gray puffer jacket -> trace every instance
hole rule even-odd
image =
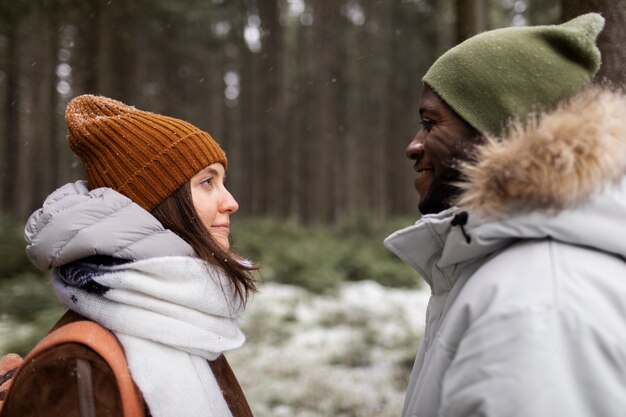
[[[432,289],[424,338],[413,368],[402,416],[454,417],[467,416],[520,416],[617,417],[626,415],[626,98],[622,95],[592,88],[526,126],[518,125],[507,138],[486,144],[479,151],[477,165],[465,168],[469,179],[458,207],[433,215],[426,215],[413,226],[398,231],[386,239],[386,246],[421,274]]]
[[[126,197],[111,189],[101,188],[89,191],[84,180],[59,188],[46,199],[42,208],[33,213],[26,226],[27,254],[35,266],[43,270],[59,267],[78,260],[96,255],[102,255],[130,261],[169,256],[196,256],[191,246],[174,233],[165,229],[156,218]],[[8,406],[3,409],[8,416],[21,416],[33,411],[36,415],[55,416],[79,415],[78,404],[83,412],[83,393],[91,394],[86,413],[95,410],[103,415],[121,415],[122,406],[118,392],[118,384],[108,361],[113,355],[105,358],[89,346],[76,343],[61,343],[45,351],[45,355],[29,362],[26,370],[19,375],[7,397]],[[252,413],[242,390],[225,357],[221,355],[209,364],[233,417],[251,417]],[[60,320],[57,327],[87,318],[69,313]],[[88,366],[87,371],[77,372],[79,359]],[[146,417],[150,415],[150,411],[140,395]],[[52,383],[53,379],[65,381],[64,387]],[[32,387],[38,387],[37,395],[32,395]]]
[[[42,270],[52,269],[83,258],[98,255],[102,255],[129,260],[137,260],[163,256],[194,256],[194,252],[190,245],[174,233],[164,228],[155,217],[125,196],[111,189],[100,188],[89,191],[83,180],[60,187],[48,197],[41,208],[31,215],[25,229],[25,238],[27,242],[27,256],[36,267]]]

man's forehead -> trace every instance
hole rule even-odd
[[[427,113],[438,113],[444,109],[450,107],[425,83],[422,91],[421,98],[419,108],[420,115]]]

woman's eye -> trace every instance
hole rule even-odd
[[[213,181],[213,178],[211,177],[206,179],[201,182],[202,185],[208,185],[208,186],[212,185]]]

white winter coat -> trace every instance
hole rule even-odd
[[[514,127],[503,140],[492,140],[481,148],[476,166],[464,168],[469,178],[458,206],[438,214],[425,216],[414,225],[387,237],[385,245],[420,273],[430,286],[433,293],[428,307],[425,333],[409,382],[403,416],[498,416],[526,416],[609,417],[626,416],[626,98],[622,95],[592,87],[555,110]],[[452,219],[461,211],[469,214],[466,225],[451,226]]]

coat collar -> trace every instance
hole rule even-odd
[[[532,212],[512,215],[505,219],[486,217],[470,212],[466,224],[454,226],[452,220],[461,210],[456,207],[434,215],[423,216],[416,224],[395,232],[385,240],[385,245],[426,280],[434,294],[450,290],[462,273],[470,273],[478,267],[489,257],[511,244],[522,239],[548,239],[598,250],[626,259],[626,240],[622,238],[626,226],[626,176],[617,184],[608,186],[595,194],[588,200],[575,207],[564,209],[557,213],[537,210]],[[470,237],[469,242],[465,238],[464,233]]]
[[[459,208],[452,208],[440,213],[423,216],[416,224],[397,231],[385,239],[384,243],[386,247],[419,273],[429,285],[433,294],[449,291],[462,274],[472,271],[481,264],[484,259],[499,248],[510,242],[512,238],[487,241],[478,241],[471,239],[467,241],[460,226],[453,226],[453,219],[459,212]],[[476,227],[472,218],[469,223],[464,226],[467,232],[467,227]]]

